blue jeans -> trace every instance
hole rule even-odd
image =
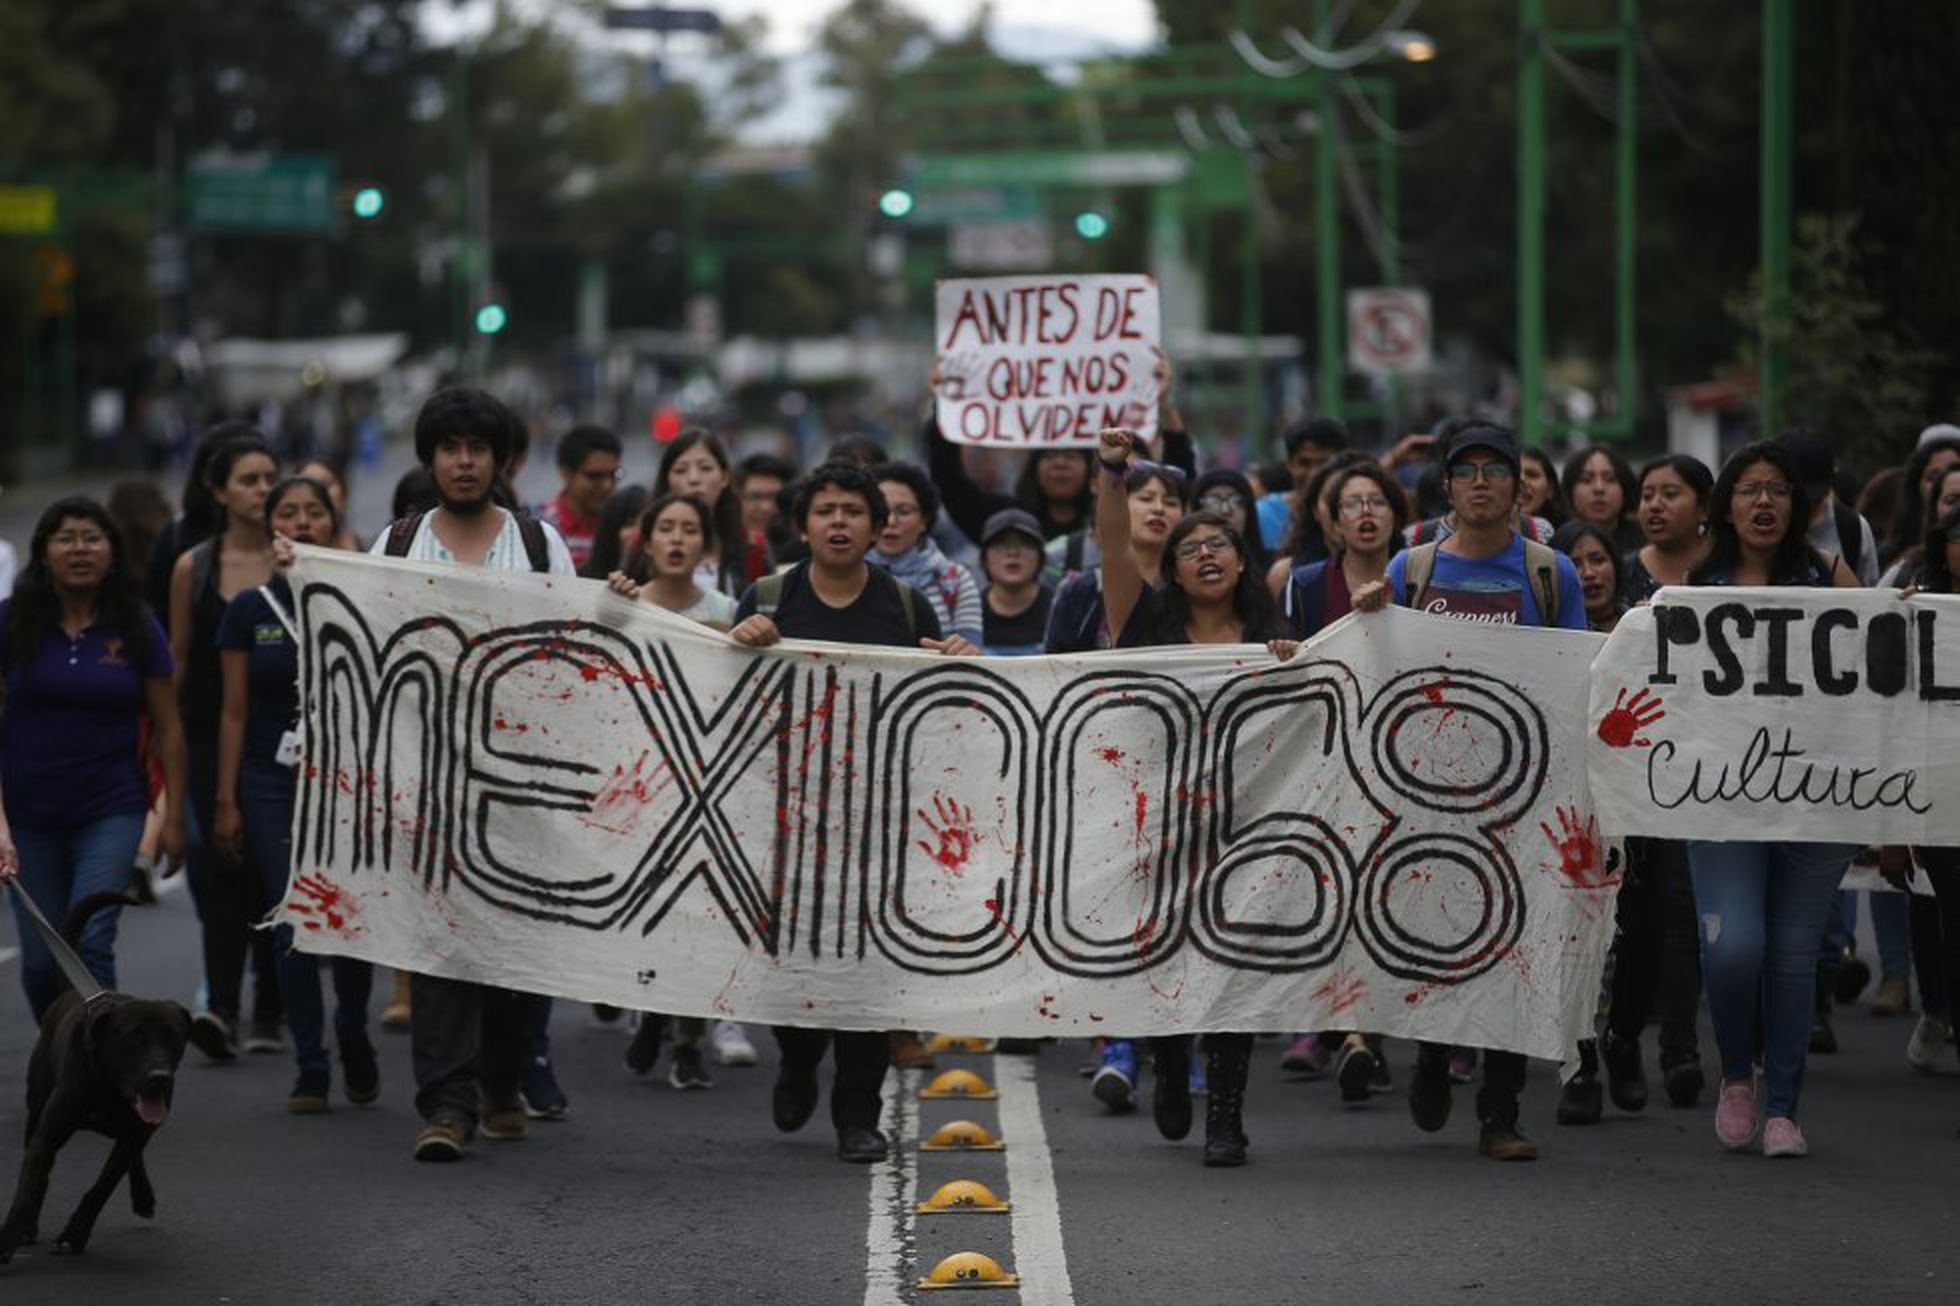
[[[249,860],[263,901],[275,906],[285,898],[291,863],[291,830],[295,800],[295,778],[291,769],[246,763],[239,768],[238,794]],[[300,1070],[326,1071],[330,1065],[324,1042],[325,1015],[318,956],[293,951],[293,927],[281,922],[274,935],[279,987]],[[336,1000],[334,1031],[344,1056],[347,1046],[364,1044],[373,971],[370,962],[335,956],[331,960]]]
[[[10,824],[19,859],[19,883],[54,928],[62,930],[71,907],[93,893],[127,891],[146,816],[139,812],[107,816],[72,826],[40,826],[18,821]],[[67,986],[52,953],[19,904],[11,896],[20,944],[24,990],[36,1022]],[[108,990],[116,987],[114,948],[120,908],[97,911],[84,926],[77,951],[90,973]]]
[[[1880,973],[1883,978],[1907,978],[1912,964],[1909,895],[1874,891],[1862,893],[1868,904],[1880,960]],[[1858,891],[1845,890],[1840,892],[1825,933],[1823,963],[1834,970],[1844,952],[1855,951]]]
[[[1703,976],[1725,1080],[1749,1081],[1759,1050],[1764,1071],[1766,1116],[1794,1117],[1803,1079],[1816,989],[1817,944],[1836,901],[1837,886],[1857,847],[1851,845],[1799,842],[1688,842],[1688,853],[1699,917]]]

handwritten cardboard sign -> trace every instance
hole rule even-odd
[[[1950,802],[1960,770],[1960,598],[1924,596],[1902,603],[1891,590],[1708,587],[1666,589],[1622,619],[1593,668],[1589,765],[1601,823],[1610,833],[1714,839],[1788,839],[1845,842],[1960,843],[1960,811]]]
[[[1154,370],[1160,356],[1161,315],[1157,284],[1145,275],[1052,276],[1046,275],[940,281],[936,292],[936,348],[941,372],[935,408],[940,432],[956,443],[1029,448],[1094,446],[1105,427],[1124,426],[1154,437],[1160,393]]]

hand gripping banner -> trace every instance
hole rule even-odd
[[[297,569],[306,729],[290,892],[281,910],[304,948],[498,985],[659,1012],[845,1028],[938,1028],[1006,1036],[1357,1028],[1563,1058],[1590,1028],[1621,866],[1600,837],[1583,766],[1591,635],[1478,627],[1397,610],[1336,624],[1285,665],[1258,648],[1176,648],[1035,659],[944,658],[920,651],[803,643],[758,652],[590,582],[464,570],[304,549]]]
[[[1602,825],[1616,835],[1948,845],[1960,843],[1960,809],[1941,801],[1960,785],[1960,600],[1946,595],[1901,601],[1893,590],[1668,588],[1620,621],[1594,668],[1590,770]]]

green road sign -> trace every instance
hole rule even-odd
[[[58,209],[56,190],[50,186],[11,186],[0,186],[0,234],[44,234],[55,229]]]
[[[203,158],[193,163],[187,175],[187,219],[196,231],[271,234],[307,234],[331,231],[335,220],[335,167],[332,158],[312,155],[252,155]]]
[[[928,191],[970,187],[1005,186],[1143,186],[1172,184],[1183,180],[1191,168],[1188,157],[1181,151],[1018,151],[936,155],[920,159],[911,177],[918,189]]]

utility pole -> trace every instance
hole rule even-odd
[[[1326,68],[1316,68],[1318,124],[1315,136],[1316,270],[1318,359],[1318,409],[1322,415],[1339,420],[1344,413],[1343,397],[1345,328],[1342,309],[1340,238],[1340,205],[1336,131],[1337,91],[1333,74]],[[1315,41],[1328,44],[1329,0],[1314,0]]]
[[[1783,416],[1781,409],[1788,377],[1788,333],[1790,317],[1793,77],[1793,17],[1791,0],[1763,0],[1763,35],[1760,226],[1760,248],[1763,312],[1760,329],[1760,423],[1764,434],[1779,429]]]
[[[1544,329],[1543,236],[1546,185],[1544,151],[1544,72],[1545,0],[1523,0],[1518,98],[1519,108],[1518,175],[1518,353],[1519,403],[1518,434],[1522,445],[1536,445],[1542,441],[1542,362]]]

